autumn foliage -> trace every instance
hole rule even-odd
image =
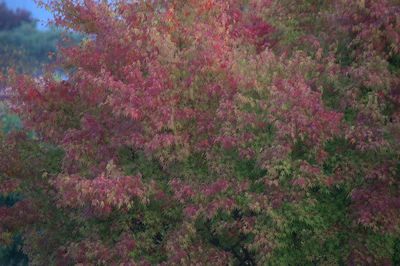
[[[55,0],[44,3],[53,11],[57,25],[86,34],[80,45],[60,49],[57,64],[65,70],[66,78],[62,80],[53,78],[51,70],[41,78],[18,75],[11,70],[3,79],[9,84],[9,105],[24,121],[24,130],[1,136],[0,163],[0,179],[2,196],[19,195],[17,203],[0,207],[0,237],[4,245],[11,242],[14,235],[21,234],[24,240],[23,249],[33,265],[341,265],[389,265],[399,263],[400,241],[400,2],[396,0],[355,1],[223,0],[95,1]]]

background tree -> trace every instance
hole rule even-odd
[[[11,66],[19,72],[30,73],[37,75],[41,75],[43,66],[53,61],[49,56],[56,52],[58,42],[60,41],[61,37],[69,38],[76,42],[79,39],[76,34],[62,34],[61,30],[54,27],[44,30],[38,30],[36,24],[36,20],[34,20],[29,12],[25,10],[18,9],[14,11],[8,8],[4,2],[0,2],[0,69],[4,74]],[[63,45],[69,45],[67,43]]]
[[[11,30],[20,26],[25,23],[33,23],[34,21],[29,12],[25,10],[18,9],[15,11],[8,9],[5,3],[4,2],[0,2],[0,31],[9,30]]]

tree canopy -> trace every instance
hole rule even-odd
[[[55,22],[60,26],[86,35],[81,44],[59,49],[57,63],[66,73],[65,80],[55,79],[51,69],[41,78],[9,72],[2,78],[10,87],[8,105],[22,119],[24,128],[1,136],[0,161],[1,194],[21,197],[14,205],[0,207],[0,239],[7,245],[17,233],[23,236],[23,249],[32,265],[341,265],[396,265],[400,260],[400,134],[400,2],[396,0],[335,1],[301,0],[180,0],[136,1],[55,0],[44,3],[55,15]]]

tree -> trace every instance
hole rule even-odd
[[[41,79],[18,75],[11,71],[6,78],[13,89],[10,95],[12,109],[20,115],[27,129],[35,130],[36,137],[27,137],[22,131],[3,138],[0,158],[13,158],[11,162],[0,162],[3,193],[16,193],[24,199],[15,205],[0,208],[2,240],[6,242],[17,232],[23,232],[24,249],[32,264],[113,264],[214,265],[371,264],[389,264],[397,260],[400,208],[399,121],[398,30],[399,2],[386,0],[374,1],[278,1],[271,0],[233,1],[206,0],[136,1],[64,1],[48,1],[58,25],[87,34],[80,45],[61,49],[58,62],[67,72],[67,80],[56,80],[50,72]],[[378,22],[380,26],[374,40],[365,37]]]
[[[22,9],[18,9],[15,11],[8,9],[5,3],[4,2],[0,2],[0,31],[9,30],[11,30],[20,26],[25,23],[33,23],[33,20],[30,13],[27,11]]]

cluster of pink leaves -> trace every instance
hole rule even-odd
[[[400,196],[399,192],[396,188],[395,165],[394,161],[388,160],[385,163],[375,166],[369,170],[367,175],[365,177],[366,183],[364,186],[354,190],[351,196],[353,203],[352,207],[357,218],[357,222],[363,225],[371,228],[377,231],[396,231],[400,221],[399,219],[400,215],[399,209],[400,203]]]
[[[188,236],[193,236],[193,228],[188,224],[183,224],[180,229],[176,231],[171,235],[166,247],[168,254],[169,258],[168,263],[164,263],[161,265],[166,265],[173,264],[171,265],[194,264],[203,264],[205,263],[221,265],[227,262],[231,261],[231,255],[227,252],[205,245],[199,241],[199,242],[192,243],[188,247],[186,244]]]
[[[342,114],[332,111],[327,110],[323,105],[320,92],[316,91],[312,91],[310,87],[300,78],[295,78],[292,80],[280,80],[276,81],[271,90],[272,100],[271,120],[278,120],[275,124],[278,130],[278,136],[283,139],[287,138],[291,141],[308,138],[307,141],[316,146],[321,146],[327,140],[332,138],[340,133],[340,123],[342,118]]]
[[[90,265],[94,264],[99,265],[107,265],[115,263],[115,261],[119,261],[121,265],[149,265],[144,262],[142,263],[136,263],[130,259],[129,254],[135,247],[135,241],[128,235],[122,235],[118,241],[112,245],[105,245],[102,241],[94,239],[87,239],[77,243],[71,243],[68,247],[61,247],[57,255],[57,263],[61,265],[76,263],[86,265]]]
[[[59,177],[55,182],[55,186],[60,196],[59,205],[64,207],[81,208],[89,207],[88,212],[99,216],[106,215],[112,212],[113,209],[125,210],[130,209],[133,199],[142,199],[145,194],[145,189],[140,176],[132,177],[126,176],[111,178],[101,175],[93,179],[85,179],[78,176]]]
[[[362,48],[358,51],[362,53],[362,49],[368,50],[369,52],[373,51],[387,56],[394,53],[399,53],[400,31],[398,26],[398,22],[400,18],[400,11],[399,6],[395,4],[397,1],[385,0],[376,0],[354,1],[348,0],[343,7],[343,11],[341,19],[345,28],[354,34],[354,44]]]

